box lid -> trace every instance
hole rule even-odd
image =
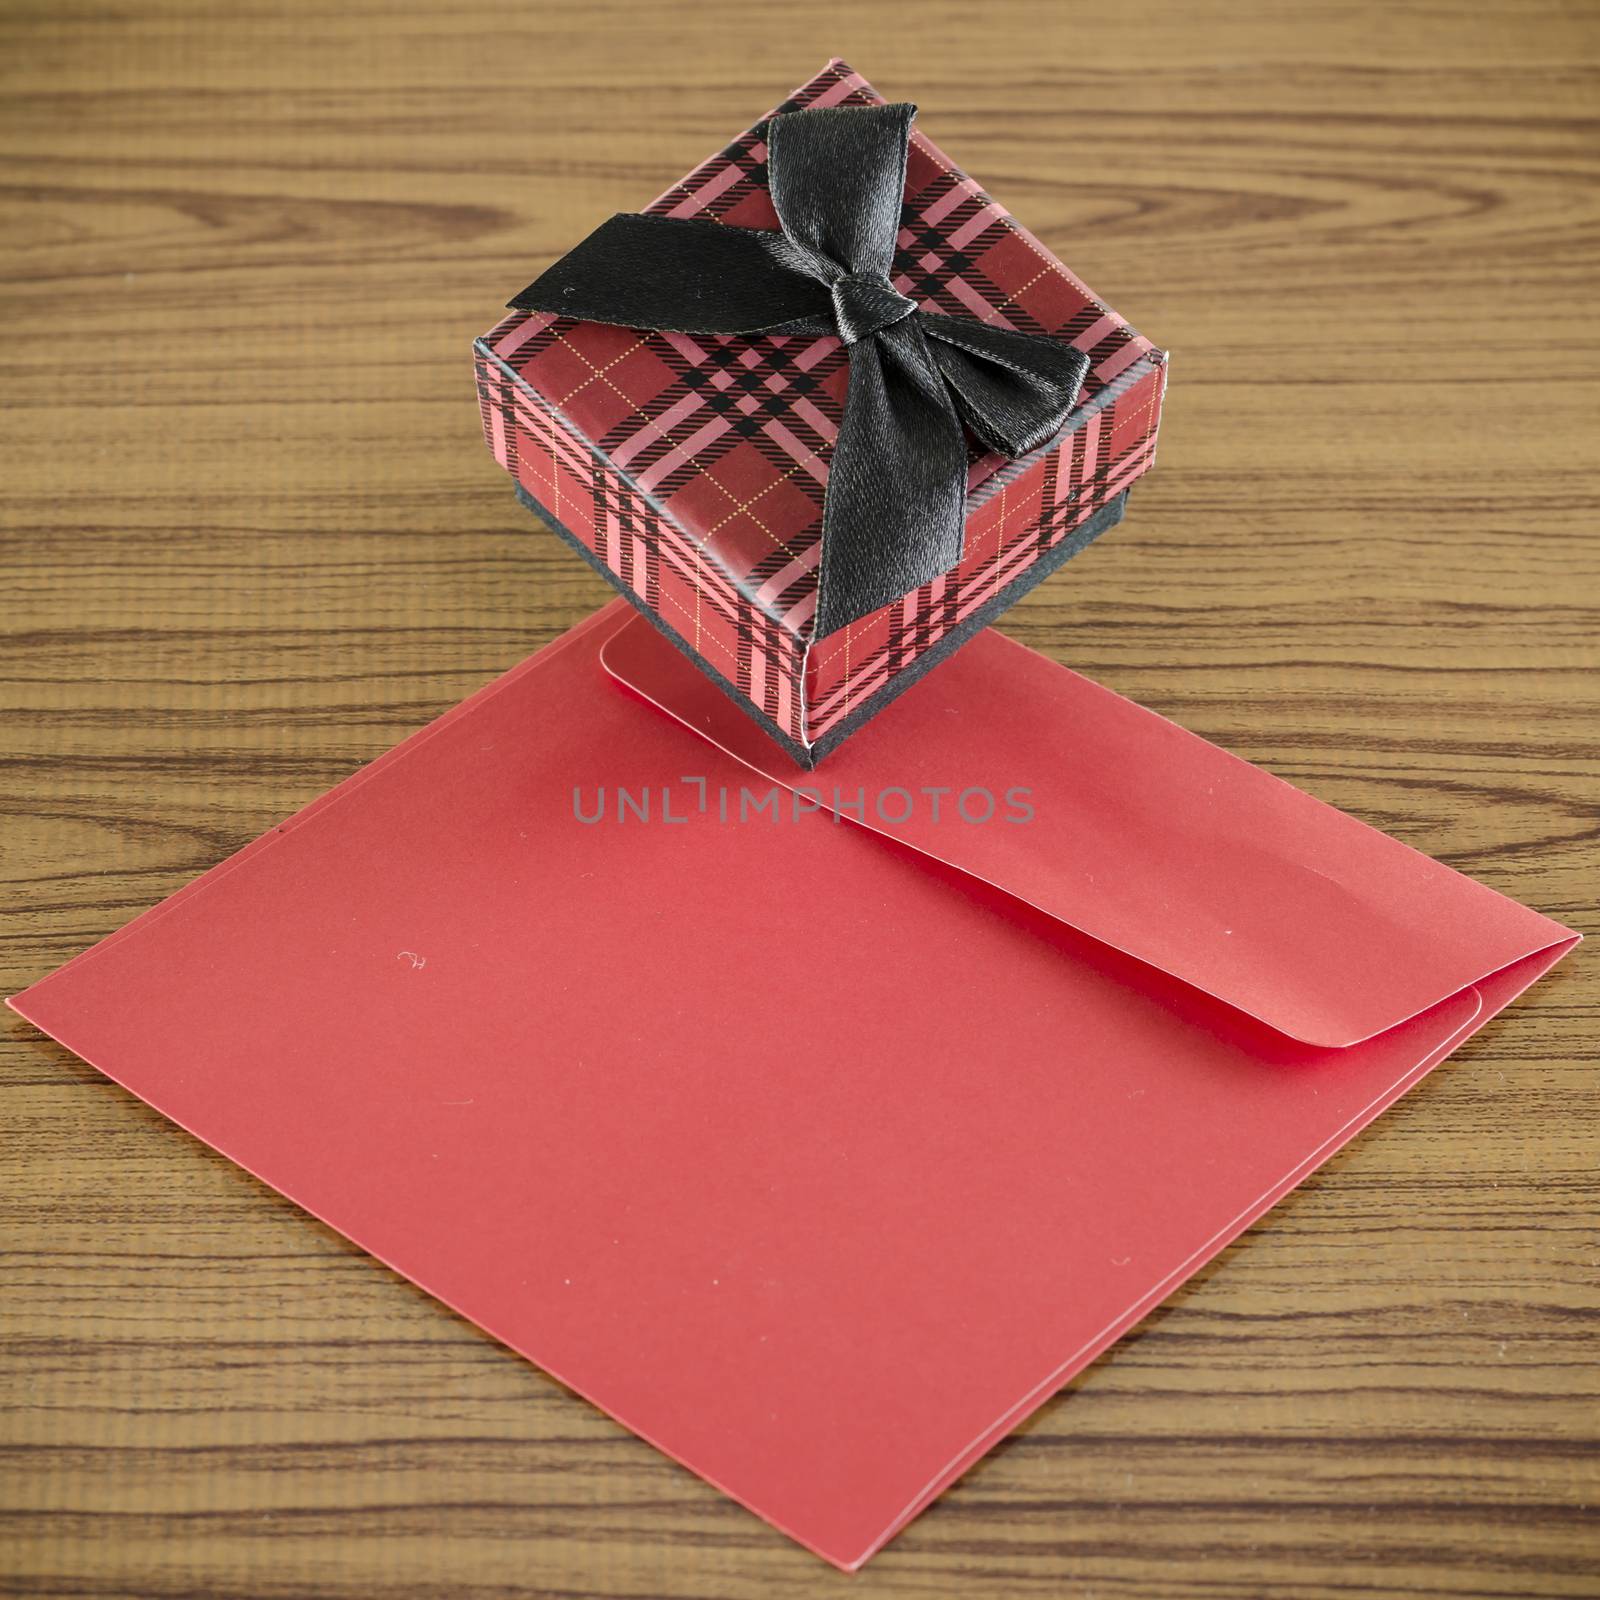
[[[815,612],[824,492],[846,393],[847,355],[837,336],[684,335],[619,327],[515,310],[480,341],[484,350],[627,476],[758,609],[800,639],[810,638]],[[1162,357],[925,136],[913,127],[893,277],[894,287],[926,309],[1059,337],[1087,353],[1091,369],[1066,431],[1070,432]],[[765,230],[779,227],[766,180],[763,120],[644,209]],[[835,60],[775,111],[884,103],[882,96],[844,62]],[[973,446],[969,470],[969,505],[1025,467]]]

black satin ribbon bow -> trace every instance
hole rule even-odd
[[[782,232],[745,229],[710,221],[639,214],[616,214],[509,303],[516,308],[633,327],[690,333],[838,335],[849,349],[848,391],[825,497],[815,638],[823,638],[953,568],[962,555],[968,455],[963,425],[987,448],[1015,460],[1059,433],[1077,398],[1089,363],[1083,352],[1054,339],[922,310],[892,287],[889,277],[899,228],[909,134],[916,107],[901,104],[862,108],[824,108],[774,116],[765,127],[770,188]]]

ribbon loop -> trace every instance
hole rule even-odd
[[[770,193],[782,231],[752,230],[709,221],[642,214],[614,215],[510,302],[511,306],[606,323],[684,333],[838,335],[850,353],[849,385],[824,503],[814,639],[825,637],[950,570],[962,557],[967,466],[966,429],[985,447],[1013,459],[1037,450],[1060,431],[1077,400],[1089,363],[1082,351],[1052,338],[922,310],[889,281],[898,234],[914,105],[811,109],[772,117],[765,128]]]
[[[823,108],[775,116],[766,125],[769,189],[783,232],[847,272],[888,281],[900,220],[910,127],[917,111],[913,104]]]

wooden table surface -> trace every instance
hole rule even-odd
[[[5,908],[1,981],[10,993],[132,917],[595,608],[606,594],[581,564],[520,512],[479,440],[468,347],[510,293],[605,214],[641,204],[837,52],[869,74],[1142,330],[1175,352],[1161,457],[1123,528],[1012,612],[1007,631],[1574,928],[1594,929],[1600,544],[1596,536],[1599,11],[1554,0],[1390,6],[1219,0],[1090,4],[455,4],[16,0],[0,9],[4,171],[0,184]],[[815,1560],[7,1014],[0,1088],[0,1592],[32,1596],[204,1600],[664,1596],[1490,1597],[1600,1594],[1600,1239],[1594,961],[1581,950],[973,1471],[854,1580]]]

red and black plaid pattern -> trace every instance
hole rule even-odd
[[[617,328],[516,311],[477,343],[478,375],[487,439],[501,465],[617,578],[797,743],[810,746],[1150,465],[1164,376],[1162,355],[1101,303],[1006,212],[914,129],[894,274],[896,288],[931,309],[1068,339],[1092,360],[1082,399],[1060,443],[1021,464],[973,450],[965,555],[952,573],[812,647],[823,496],[846,391],[846,355],[838,339],[684,335]],[[765,145],[752,129],[646,209],[766,229],[778,226],[766,184]],[[777,109],[882,102],[865,80],[837,60]]]
[[[816,643],[805,659],[806,741],[814,744],[891,683],[892,679],[1012,584],[1152,464],[1165,369],[1158,364],[1102,394],[1102,404],[1056,446],[1017,470],[1007,467],[969,496],[963,559],[956,568],[907,596]]]

